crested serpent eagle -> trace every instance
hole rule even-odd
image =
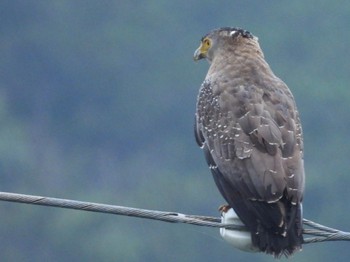
[[[302,238],[302,204],[304,185],[303,146],[302,130],[299,116],[293,96],[285,83],[274,74],[265,60],[257,38],[247,31],[239,28],[219,28],[210,32],[201,39],[200,47],[194,53],[194,60],[206,58],[211,65],[200,89],[197,102],[195,129],[196,141],[204,151],[206,160],[219,190],[229,206],[233,208],[238,216],[250,231],[253,245],[263,252],[279,257],[283,255],[288,256],[301,249]]]

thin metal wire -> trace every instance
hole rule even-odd
[[[182,213],[151,210],[119,206],[88,202],[79,201],[64,199],[30,195],[4,192],[0,192],[0,201],[14,202],[28,204],[38,205],[63,208],[110,214],[143,218],[174,223],[183,223],[201,226],[220,228],[224,227],[228,229],[247,231],[247,230],[244,226],[233,224],[227,224],[221,223],[221,218],[204,216],[182,214]],[[311,235],[311,237],[304,238],[304,244],[331,241],[350,241],[350,233],[341,231],[333,228],[327,227],[306,219],[303,219],[304,228],[302,233],[305,235]]]

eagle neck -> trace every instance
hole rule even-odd
[[[269,66],[264,59],[262,52],[258,49],[254,50],[240,49],[223,50],[215,56],[211,63],[206,77],[212,80],[217,80],[221,78],[240,79],[246,83],[255,79],[260,79],[255,76],[262,74],[266,77],[271,78],[276,78]]]

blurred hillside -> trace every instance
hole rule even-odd
[[[349,2],[339,1],[335,4],[330,1],[202,1],[94,1],[90,0],[34,1],[2,0],[0,6],[0,189],[4,191],[81,200],[144,208],[217,216],[217,207],[224,202],[214,184],[201,151],[194,142],[193,123],[197,93],[208,67],[206,62],[194,63],[191,57],[201,37],[211,29],[223,26],[238,26],[248,30],[258,37],[266,58],[275,73],[287,83],[294,93],[303,122],[307,184],[304,206],[304,217],[350,232],[350,212],[345,198],[350,182],[348,156],[350,152],[349,132],[350,126],[350,61]],[[219,237],[219,230],[97,214],[0,202],[2,217],[0,228],[1,245],[0,250],[2,261],[276,261],[271,257],[260,254],[247,254],[233,249]],[[339,242],[308,245],[289,261],[346,261],[350,255],[348,244]]]

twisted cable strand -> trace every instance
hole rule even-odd
[[[182,214],[182,213],[151,210],[119,206],[88,202],[79,201],[64,199],[30,195],[4,192],[0,192],[0,201],[14,202],[28,204],[47,206],[56,207],[102,213],[143,218],[174,223],[183,223],[201,226],[220,228],[224,227],[228,229],[237,230],[247,230],[244,226],[233,224],[227,224],[221,223],[221,218],[204,216]],[[304,244],[331,241],[350,241],[350,233],[342,231],[322,225],[307,219],[303,219],[304,228],[303,233],[305,235],[312,235],[312,237],[304,238]]]

